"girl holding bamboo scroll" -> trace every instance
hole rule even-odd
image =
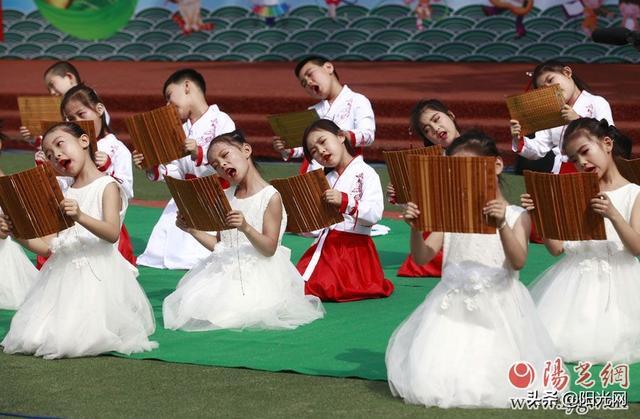
[[[63,122],[50,128],[43,137],[43,150],[48,160],[56,167],[56,171],[74,179],[64,193],[65,198],[60,204],[60,210],[75,221],[75,225],[55,235],[22,241],[21,244],[37,254],[50,257],[39,274],[36,283],[12,319],[9,332],[1,343],[6,353],[23,353],[50,358],[93,356],[113,351],[129,354],[154,349],[158,344],[147,339],[156,328],[150,303],[136,279],[137,270],[125,260],[116,248],[128,202],[124,191],[116,180],[100,171],[90,150],[90,139],[77,124]],[[0,232],[11,233],[11,220],[4,216],[0,220]]]
[[[253,328],[268,329],[291,329],[324,317],[324,308],[318,298],[304,295],[304,282],[290,260],[290,250],[282,246],[281,242],[287,222],[287,216],[279,193],[261,177],[252,160],[252,149],[240,132],[235,131],[215,137],[212,141],[207,154],[208,161],[220,176],[233,185],[225,191],[232,209],[227,215],[226,222],[229,228],[215,235],[189,228],[179,214],[176,223],[181,229],[190,234],[205,248],[211,252],[209,256],[194,267],[181,279],[175,291],[164,299],[163,315],[165,328],[192,331]]]
[[[551,255],[565,254],[564,258],[550,268],[530,287],[542,319],[565,361],[585,361],[603,363],[608,361],[635,362],[640,361],[640,306],[637,301],[640,294],[640,264],[637,259],[640,254],[640,187],[622,177],[615,164],[615,157],[629,157],[630,141],[604,119],[581,118],[568,125],[563,142],[563,151],[581,172],[597,172],[601,193],[591,201],[593,211],[603,216],[607,241],[564,241],[545,239],[545,244]],[[522,197],[522,207],[533,210],[533,200],[525,193]]]
[[[527,361],[541,372],[545,361],[554,358],[553,344],[539,317],[529,292],[519,280],[519,271],[524,265],[527,257],[530,222],[528,214],[520,207],[509,205],[497,188],[497,199],[487,202],[483,211],[498,227],[494,235],[433,232],[425,241],[420,230],[414,228],[420,209],[413,203],[408,203],[403,217],[411,227],[411,252],[417,263],[427,263],[443,247],[444,253],[442,279],[421,304],[396,330],[390,339],[386,353],[386,363],[389,383],[392,393],[408,403],[444,407],[508,407],[510,397],[525,397],[528,391],[515,388],[508,379],[510,369],[516,362]],[[468,132],[454,141],[447,149],[447,155],[460,156],[496,156],[496,174],[501,174],[503,164],[494,141],[481,132]],[[543,389],[539,376],[530,389]]]

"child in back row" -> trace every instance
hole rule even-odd
[[[63,119],[68,121],[89,120],[93,121],[97,142],[97,150],[94,157],[98,170],[116,179],[121,185],[127,199],[134,198],[131,154],[127,147],[120,141],[116,137],[110,128],[106,118],[106,110],[102,101],[94,90],[82,83],[68,90],[61,101],[61,112]],[[118,249],[125,259],[135,267],[136,259],[130,237],[126,228],[123,223],[118,243]],[[38,257],[39,267],[44,263],[44,257]]]
[[[206,98],[206,83],[201,74],[191,68],[175,71],[166,81],[163,87],[163,95],[168,104],[176,106],[179,116],[184,123],[183,127],[186,137],[185,148],[189,155],[165,165],[160,165],[147,172],[148,178],[153,181],[163,181],[166,176],[182,179],[196,178],[214,173],[206,160],[206,152],[211,142],[216,136],[233,131],[236,125],[227,114],[221,111],[217,105],[208,105]],[[209,255],[207,249],[202,246],[189,234],[176,227],[175,222],[177,211],[175,201],[171,199],[154,227],[144,252],[138,259],[139,264],[151,267],[165,269],[190,269]],[[144,158],[142,154],[134,151],[134,161],[139,168]]]
[[[55,235],[20,242],[32,251],[50,258],[38,275],[37,282],[12,319],[9,331],[1,343],[6,353],[25,353],[50,358],[90,356],[113,351],[128,354],[152,349],[158,345],[148,340],[155,328],[151,306],[135,277],[136,270],[118,253],[115,246],[127,206],[127,198],[116,180],[100,171],[93,160],[94,155],[89,138],[80,127],[72,123],[64,122],[54,126],[43,135],[43,149],[47,158],[61,174],[73,178],[73,182],[65,192],[65,197],[59,208],[76,222],[73,226]],[[11,234],[11,221],[3,215],[0,219],[0,231]]]
[[[304,133],[303,146],[306,159],[313,159],[326,167],[327,179],[331,189],[325,191],[323,198],[326,202],[336,207],[344,217],[344,221],[322,230],[314,245],[304,253],[297,266],[306,283],[306,292],[329,301],[351,301],[372,298],[388,297],[393,291],[393,284],[385,278],[375,245],[370,237],[372,226],[382,218],[384,203],[379,177],[375,171],[363,161],[362,156],[355,156],[348,134],[341,130],[335,122],[321,118],[308,127]]]
[[[73,87],[83,83],[78,70],[74,65],[67,61],[58,61],[46,69],[43,75],[43,80],[48,91],[51,96],[63,96]],[[34,139],[30,131],[25,127],[21,125],[20,131],[25,141],[34,142],[38,148],[40,145],[41,137]],[[105,108],[105,117],[108,125],[110,122],[110,117]]]
[[[13,310],[18,308],[35,282],[36,282],[37,270],[29,260],[20,246],[16,244],[6,232],[0,231],[0,259],[2,262],[2,275],[0,275],[0,309],[8,309]],[[0,134],[0,153],[2,149],[2,134]],[[0,177],[5,175],[0,168]],[[0,209],[0,216],[2,212]]]
[[[190,234],[211,252],[209,257],[198,264],[181,279],[176,290],[165,299],[162,306],[165,328],[189,330],[206,330],[226,328],[246,328],[291,329],[323,317],[324,310],[318,298],[304,295],[304,282],[290,260],[290,250],[280,244],[287,222],[287,217],[280,194],[260,176],[252,160],[252,149],[239,131],[217,136],[212,142],[207,153],[209,162],[219,175],[233,186],[226,191],[232,210],[227,216],[226,223],[232,229],[221,231],[217,237],[204,232],[186,228],[183,219],[178,216],[177,224]]]
[[[609,103],[602,97],[593,95],[587,91],[588,87],[581,79],[577,77],[571,68],[557,61],[552,60],[536,65],[532,75],[533,88],[537,88],[559,84],[565,103],[561,113],[567,123],[582,117],[601,119],[603,118],[613,125],[612,113]],[[511,134],[513,139],[512,150],[527,159],[534,160],[542,159],[550,152],[554,153],[553,165],[544,169],[553,173],[575,172],[573,165],[567,163],[567,158],[562,153],[562,139],[567,126],[565,125],[536,132],[532,138],[522,137],[521,127],[519,121],[511,119]],[[529,168],[526,162],[522,163],[524,169]]]
[[[509,206],[497,187],[497,198],[486,203],[483,211],[497,230],[494,235],[432,232],[426,240],[414,224],[421,210],[413,203],[408,203],[403,217],[411,227],[411,253],[417,263],[425,264],[442,248],[444,252],[442,279],[421,304],[395,331],[389,341],[386,353],[386,363],[389,385],[393,394],[402,397],[407,403],[444,407],[508,407],[510,397],[527,397],[527,391],[542,390],[541,377],[537,377],[532,386],[524,390],[515,388],[509,381],[509,371],[513,364],[522,361],[530,362],[536,371],[542,371],[546,361],[556,357],[553,344],[539,317],[529,292],[519,280],[518,272],[524,265],[527,257],[530,222],[529,216],[521,207]],[[504,166],[494,141],[481,132],[470,131],[457,138],[447,149],[447,156],[495,156],[496,173],[500,176]]]
[[[410,130],[420,137],[425,147],[439,145],[445,150],[461,134],[454,114],[445,104],[436,99],[420,100],[412,110],[410,117]],[[410,277],[440,277],[442,265],[442,250],[428,263],[424,265],[417,265],[409,254],[397,272],[397,276]],[[387,194],[390,202],[395,204],[395,189],[391,183],[387,187]],[[424,240],[429,236],[430,232],[423,232]]]
[[[354,92],[346,85],[342,85],[339,79],[337,71],[332,63],[322,56],[307,56],[296,65],[294,73],[301,85],[309,95],[321,101],[310,108],[315,110],[318,114],[319,118],[331,120],[345,132],[353,150],[373,145],[375,137],[375,118],[370,102],[364,95]],[[299,172],[304,173],[321,167],[322,163],[315,161],[309,161],[303,151],[303,147],[297,147],[293,149],[286,149],[286,142],[275,136],[273,143],[274,149],[280,153],[285,161],[294,158],[305,158]]]
[[[606,240],[592,241],[562,241],[545,239],[544,243],[551,254],[556,256],[564,253],[565,257],[546,271],[530,287],[541,317],[564,360],[569,362],[588,361],[596,363],[617,362],[633,363],[640,360],[640,306],[637,301],[640,294],[640,264],[637,258],[640,254],[640,186],[632,183],[622,177],[615,164],[615,157],[630,157],[631,142],[604,119],[582,118],[570,123],[565,132],[562,151],[577,167],[578,171],[597,173],[601,192],[591,200],[591,209],[604,217]],[[531,197],[525,194],[522,198],[523,207],[533,209]]]

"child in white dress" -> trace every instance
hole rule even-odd
[[[90,356],[115,351],[127,354],[150,350],[158,345],[147,338],[156,330],[150,304],[135,277],[137,271],[121,256],[116,247],[122,222],[127,206],[126,196],[115,179],[99,171],[92,159],[89,137],[74,123],[59,123],[44,134],[43,149],[47,157],[60,173],[73,178],[74,182],[65,192],[65,198],[61,203],[61,209],[76,222],[74,226],[55,235],[20,242],[35,253],[50,257],[38,275],[38,281],[12,319],[10,329],[1,344],[7,353],[24,353],[50,358]],[[0,231],[11,232],[11,221],[4,215],[0,220]]]
[[[402,397],[407,403],[444,407],[508,407],[510,397],[526,397],[528,391],[515,388],[509,381],[508,376],[511,366],[520,361],[528,361],[539,373],[543,371],[545,361],[554,359],[554,349],[550,338],[539,318],[529,292],[519,281],[518,270],[524,266],[527,255],[530,222],[527,212],[516,206],[509,206],[498,188],[497,199],[487,203],[483,211],[498,225],[496,235],[433,232],[425,241],[420,230],[413,228],[419,210],[415,204],[409,202],[404,214],[405,219],[411,226],[411,253],[418,264],[426,263],[443,247],[444,253],[442,279],[425,300],[396,330],[390,339],[386,354],[386,362],[389,385],[393,394]],[[469,132],[456,139],[447,150],[447,155],[466,156],[496,156],[496,172],[502,172],[503,164],[493,140],[478,132]],[[539,375],[528,390],[543,389]]]
[[[546,248],[554,255],[565,254],[564,258],[547,270],[530,288],[537,305],[540,315],[563,359],[568,362],[587,361],[596,363],[640,361],[640,264],[637,259],[640,253],[640,186],[630,183],[622,177],[616,166],[614,157],[628,155],[631,143],[604,119],[582,118],[571,123],[567,129],[563,143],[563,150],[580,171],[598,173],[601,193],[591,201],[593,211],[603,216],[607,239],[600,241],[571,241],[545,240]],[[521,203],[528,209],[532,209],[532,200],[525,194]]]
[[[13,242],[8,234],[0,231],[0,261],[2,261],[2,273],[0,276],[0,309],[17,309],[36,280],[37,271],[35,267],[29,260],[20,246]],[[0,168],[0,177],[5,175]],[[3,144],[0,140],[0,149]]]
[[[234,328],[291,329],[323,317],[324,309],[318,297],[304,296],[304,281],[290,260],[290,251],[280,244],[288,220],[279,193],[260,176],[251,159],[251,148],[238,131],[216,137],[212,142],[207,154],[208,160],[218,174],[234,186],[226,190],[232,209],[225,220],[232,229],[223,231],[217,236],[187,228],[179,215],[177,224],[212,252],[209,257],[198,264],[181,279],[176,290],[163,301],[163,313],[165,328],[192,331]]]

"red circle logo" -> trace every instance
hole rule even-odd
[[[533,366],[527,362],[516,362],[509,370],[509,379],[512,385],[517,388],[521,389],[525,389],[529,387],[533,382],[535,378],[535,374]]]

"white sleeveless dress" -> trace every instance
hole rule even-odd
[[[604,364],[608,361],[633,363],[640,360],[640,263],[625,247],[609,219],[604,219],[607,241],[573,241],[564,243],[564,257],[540,276],[530,287],[541,317],[562,357],[568,362],[585,361]],[[605,192],[625,221],[630,222],[632,208],[640,192],[640,185],[628,184],[613,191]]]
[[[126,354],[154,349],[158,344],[147,339],[155,330],[154,318],[150,304],[136,278],[137,271],[120,255],[116,245],[100,239],[77,223],[72,227],[63,231],[51,242],[52,255],[41,269],[38,281],[12,320],[9,332],[1,343],[6,353],[26,353],[50,359],[54,358],[90,356],[113,351]],[[102,197],[107,184],[118,182],[106,175],[81,188],[67,188],[64,197],[76,200],[84,214],[102,220]],[[127,199],[120,188],[122,205],[121,223],[127,207]]]
[[[387,376],[392,393],[403,398],[406,403],[445,407],[509,407],[509,397],[526,397],[527,390],[519,390],[512,386],[508,377],[510,366],[519,361],[527,361],[540,373],[529,389],[543,391],[540,378],[546,360],[554,360],[555,354],[552,342],[539,317],[532,299],[526,288],[519,280],[519,273],[508,266],[498,232],[494,235],[446,233],[444,239],[444,255],[442,279],[425,300],[395,331],[390,339],[386,354]],[[524,209],[509,205],[506,215],[508,225],[513,226]]]
[[[15,310],[21,305],[30,290],[37,280],[38,271],[25,254],[21,246],[13,241],[10,236],[5,239],[0,239],[0,309],[6,309]]]
[[[221,231],[221,238],[208,258],[198,264],[181,279],[175,291],[164,299],[163,312],[165,328],[193,331],[234,328],[291,329],[324,317],[324,308],[316,296],[304,296],[304,280],[290,260],[290,250],[280,245],[287,221],[286,213],[283,207],[283,216],[280,228],[279,245],[274,255],[269,258],[260,254],[243,234],[236,229]],[[262,231],[263,217],[269,201],[277,191],[271,186],[267,186],[257,193],[245,199],[235,198],[235,187],[226,190],[232,209],[242,211],[247,222],[257,230]]]

